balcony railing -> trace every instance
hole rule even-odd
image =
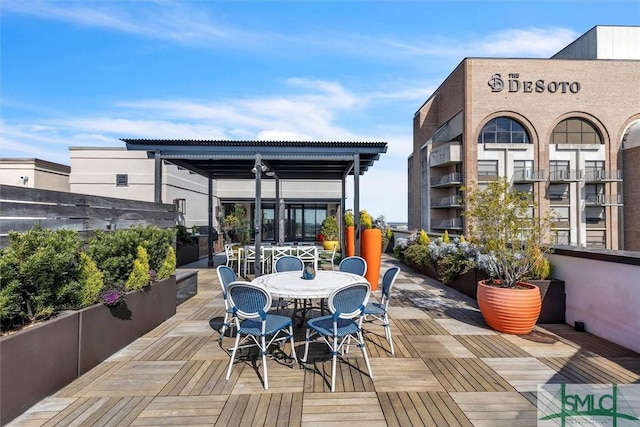
[[[599,194],[597,195],[590,195],[586,196],[585,201],[586,206],[623,206],[622,198],[622,194]]]
[[[451,143],[445,145],[439,146],[433,149],[430,155],[429,164],[433,167],[462,162],[462,148],[460,143]]]
[[[432,208],[446,208],[461,207],[461,200],[459,196],[453,195],[454,196],[449,196],[438,199],[432,199]]]
[[[550,172],[549,179],[552,182],[577,182],[583,180],[583,174],[581,170],[569,170],[564,169],[560,170],[555,170]]]
[[[453,173],[442,176],[439,180],[432,183],[431,187],[435,188],[436,187],[446,187],[457,186],[462,184],[462,178],[460,173]]]
[[[545,170],[538,170],[524,169],[522,170],[518,170],[514,172],[512,181],[515,183],[530,182],[539,182],[546,181],[546,177]]]
[[[613,182],[622,181],[622,170],[615,170],[593,169],[591,170],[587,170],[584,176],[585,182]]]
[[[436,225],[433,226],[434,229],[445,230],[461,230],[462,228],[462,218],[449,218],[451,219],[446,219],[442,220]]]

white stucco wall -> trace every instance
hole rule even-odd
[[[573,326],[576,321],[583,322],[588,332],[640,353],[640,266],[551,254],[549,258],[553,266],[553,276],[565,281],[566,303],[566,323]]]

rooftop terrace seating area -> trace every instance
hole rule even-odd
[[[389,309],[395,352],[392,356],[382,326],[367,328],[366,345],[374,378],[369,377],[360,350],[352,349],[338,364],[334,394],[330,392],[331,357],[324,345],[313,346],[304,368],[277,354],[268,359],[269,389],[265,390],[261,381],[261,365],[243,361],[235,365],[229,381],[224,380],[230,357],[226,350],[234,340],[225,336],[220,346],[217,328],[222,324],[225,308],[216,270],[192,264],[184,267],[199,269],[197,295],[179,305],[175,316],[119,352],[65,388],[40,402],[8,425],[13,426],[66,425],[208,425],[212,426],[261,425],[305,426],[316,425],[417,426],[421,425],[500,426],[533,426],[537,424],[536,391],[539,384],[592,383],[640,384],[640,354],[585,332],[577,332],[568,325],[540,325],[528,336],[516,336],[497,333],[486,326],[474,300],[383,255],[381,272],[396,264],[402,269],[393,287]],[[296,327],[296,352],[303,355],[305,327]],[[378,301],[382,294],[380,290],[371,294]]]

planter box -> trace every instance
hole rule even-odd
[[[181,266],[197,261],[199,258],[199,244],[188,245],[176,244],[176,265]]]
[[[0,426],[5,424],[45,397],[53,394],[121,349],[174,315],[176,311],[176,280],[174,275],[151,286],[148,290],[131,292],[126,295],[124,303],[117,307],[111,308],[98,304],[75,312],[65,313],[55,318],[0,339]]]
[[[537,322],[539,324],[562,324],[566,323],[565,317],[566,307],[565,281],[556,279],[550,279],[548,280],[528,280],[528,282],[535,285],[540,288],[542,303],[541,313]]]
[[[478,282],[482,280],[488,279],[488,275],[482,270],[474,269],[464,274],[459,276],[447,285],[470,297],[477,299],[477,292]]]

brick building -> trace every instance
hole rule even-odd
[[[640,186],[640,174],[625,172],[625,156],[640,147],[640,27],[614,27],[596,26],[550,59],[511,59],[465,58],[415,113],[413,151],[408,161],[408,216],[410,229],[465,234],[466,228],[463,215],[462,186],[482,185],[500,176],[508,176],[513,186],[530,193],[542,212],[552,210],[557,217],[556,225],[558,244],[599,248],[640,250],[640,220],[624,214],[625,210],[640,208],[640,197],[625,199],[625,192]],[[637,207],[628,205],[632,200]]]

